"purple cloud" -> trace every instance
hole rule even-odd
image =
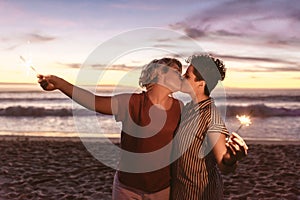
[[[204,36],[229,37],[244,37],[256,39],[260,38],[268,40],[271,38],[277,41],[287,42],[291,43],[290,40],[299,42],[300,40],[299,34],[300,30],[300,9],[299,2],[295,0],[287,1],[282,0],[274,1],[260,0],[262,1],[246,1],[232,0],[234,1],[227,2],[221,1],[212,3],[207,6],[200,7],[197,13],[192,14],[182,21],[170,25],[171,28],[181,29],[189,36],[196,39]]]
[[[19,47],[23,45],[24,45],[24,41],[27,41],[31,43],[39,43],[52,41],[58,39],[55,37],[43,34],[35,33],[27,33],[29,34],[24,34],[20,35],[3,37],[1,39],[2,43],[7,43],[6,47],[2,49],[5,51],[10,51],[14,50]]]
[[[24,36],[25,39],[30,41],[31,42],[35,43],[36,42],[46,42],[51,41],[56,39],[56,37],[45,35],[34,33],[30,33],[25,35]]]
[[[274,63],[286,65],[292,65],[300,67],[300,63],[286,60],[278,58],[274,58],[260,57],[240,56],[230,55],[224,55],[212,53],[209,53],[217,57],[219,57],[223,59],[229,60],[233,60],[243,62],[250,62],[257,61],[261,62]]]

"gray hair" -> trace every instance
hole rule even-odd
[[[172,66],[174,64],[178,65],[178,66],[181,70],[182,66],[181,62],[174,58],[163,58],[161,59],[155,59],[150,62],[150,63],[145,65],[142,70],[141,75],[139,79],[139,84],[142,88],[146,88],[150,86],[151,84],[155,84],[156,83],[158,78],[159,72],[163,71],[163,73],[166,73],[168,70],[167,66],[168,67]]]

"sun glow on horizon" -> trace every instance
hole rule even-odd
[[[225,87],[236,88],[299,88],[300,82],[300,78],[295,78],[298,76],[300,77],[300,73],[280,72],[243,72],[242,70],[236,71],[230,68],[227,71],[223,84]],[[124,70],[121,68],[117,70],[108,70],[104,73],[100,70],[95,69],[88,72],[94,75],[98,74],[99,83],[106,85],[113,85],[120,84],[120,81],[124,81],[125,85],[128,84],[134,83],[138,84],[139,73],[141,72],[141,67],[137,68],[131,72],[126,69]],[[10,70],[2,71],[0,76],[1,78],[0,83],[26,83],[35,84],[37,80],[35,71],[27,68],[21,65],[16,67]],[[37,70],[44,74],[53,74],[61,77],[75,84],[79,73],[80,69],[74,69],[66,67],[64,68],[58,67],[51,67],[47,68],[45,64],[43,68],[36,66]],[[95,84],[89,81],[88,74],[85,82],[81,82],[80,84]]]

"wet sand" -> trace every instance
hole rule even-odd
[[[111,199],[111,194],[114,170],[100,163],[99,161],[92,157],[78,138],[64,138],[0,137],[0,199],[91,199]],[[284,142],[247,142],[249,147],[249,155],[243,160],[239,164],[238,168],[234,174],[223,176],[224,184],[224,199],[300,199],[300,143]]]

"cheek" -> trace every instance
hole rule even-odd
[[[183,81],[182,79],[181,86],[183,89],[187,88],[188,84],[188,82],[185,78]]]
[[[180,77],[179,78],[177,74],[176,76],[174,76],[169,80],[168,80],[170,84],[175,85],[177,85],[181,86],[182,82],[181,78]]]
[[[180,81],[181,83],[181,79],[180,76],[176,73],[171,73],[167,75],[167,81],[178,82]]]
[[[183,87],[188,91],[193,90],[191,83],[190,85],[190,80],[188,79],[189,80],[185,79],[182,81],[182,87]]]

